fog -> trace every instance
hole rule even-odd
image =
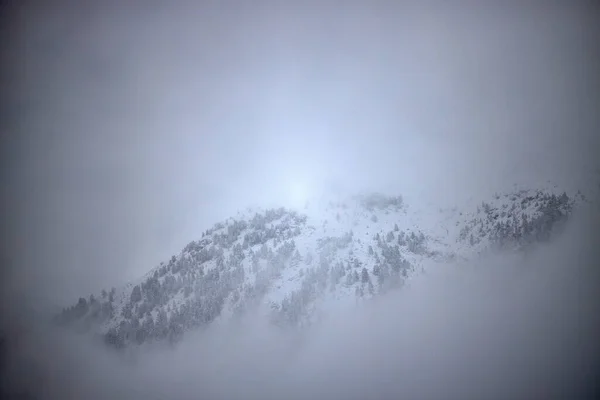
[[[354,191],[369,190],[410,194],[457,203],[465,197],[500,190],[514,183],[552,182],[578,188],[596,166],[599,92],[598,8],[578,2],[563,3],[447,6],[439,3],[344,2],[344,7],[333,2],[255,2],[251,3],[187,2],[166,5],[112,2],[19,2],[6,7],[3,16],[3,121],[2,148],[6,259],[14,273],[12,283],[44,303],[66,305],[79,296],[135,278],[175,253],[213,224],[250,205],[295,205],[335,185]]]
[[[600,345],[596,339],[600,333],[599,272],[597,266],[599,212],[597,208],[576,214],[564,233],[552,242],[526,255],[499,254],[470,263],[431,266],[430,271],[402,289],[377,298],[357,309],[348,309],[301,333],[283,333],[255,315],[249,314],[242,320],[213,326],[207,330],[187,334],[175,349],[151,349],[123,356],[112,352],[102,345],[93,345],[89,338],[54,331],[38,321],[7,340],[5,376],[13,387],[21,385],[40,398],[219,399],[292,399],[491,398],[593,398],[599,391]],[[19,327],[18,318],[10,326]]]
[[[461,3],[451,7],[439,2],[231,2],[180,2],[163,6],[155,2],[22,2],[13,2],[2,9],[1,177],[3,202],[2,275],[3,325],[27,332],[12,359],[26,362],[28,353],[44,380],[47,397],[111,398],[159,397],[165,390],[177,398],[283,398],[366,398],[375,393],[458,398],[468,393],[518,394],[554,393],[589,377],[598,370],[590,340],[599,314],[593,296],[597,281],[592,248],[592,226],[583,219],[570,235],[524,262],[500,257],[471,273],[427,278],[420,286],[380,300],[356,314],[340,316],[301,340],[303,347],[252,319],[246,335],[225,341],[223,332],[209,332],[172,352],[151,355],[132,370],[80,339],[55,334],[30,322],[33,315],[74,303],[77,298],[134,279],[171,256],[213,224],[250,205],[295,207],[334,188],[352,191],[374,190],[458,205],[467,197],[484,196],[517,183],[537,185],[550,181],[569,190],[597,186],[600,115],[599,8],[585,2]]]

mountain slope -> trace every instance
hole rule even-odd
[[[423,270],[427,263],[471,258],[482,253],[499,249],[515,251],[549,239],[552,233],[558,231],[583,197],[579,193],[572,195],[554,193],[549,190],[519,190],[457,209],[445,209],[407,204],[402,197],[377,194],[367,194],[310,203],[300,212],[286,209],[249,209],[208,229],[200,240],[191,242],[177,255],[154,268],[138,280],[120,288],[83,298],[56,317],[56,322],[85,332],[90,331],[103,335],[106,342],[117,347],[154,341],[177,342],[186,331],[206,326],[219,320],[242,315],[250,309],[263,313],[283,329],[303,327],[340,308],[351,306],[380,293],[397,288]]]

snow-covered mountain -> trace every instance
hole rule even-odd
[[[483,253],[499,249],[516,251],[545,240],[558,231],[576,206],[586,200],[579,192],[568,194],[555,189],[520,189],[484,200],[472,200],[459,208],[441,208],[397,196],[367,194],[321,199],[307,203],[303,210],[275,209],[248,209],[208,229],[199,240],[190,242],[180,253],[161,263],[138,280],[119,287],[83,298],[56,317],[56,322],[84,331],[102,334],[107,343],[120,347],[149,342],[176,342],[188,331],[242,315],[251,309],[263,313],[276,325],[284,329],[304,327],[341,308],[353,306],[381,293],[398,288],[436,263],[473,258]]]

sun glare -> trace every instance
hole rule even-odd
[[[289,198],[290,202],[293,207],[303,207],[308,199],[308,188],[304,183],[300,182],[294,182],[290,185],[289,192]]]

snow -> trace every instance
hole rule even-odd
[[[414,197],[404,198],[402,204],[392,202],[388,205],[378,203],[371,209],[365,208],[365,196],[338,197],[334,200],[323,198],[309,201],[306,206],[293,211],[306,217],[306,222],[300,225],[300,234],[292,237],[279,239],[279,247],[291,239],[302,259],[295,267],[289,258],[285,263],[285,267],[270,280],[267,293],[260,301],[264,312],[269,313],[273,305],[279,305],[293,293],[301,290],[302,284],[308,272],[319,267],[320,243],[332,239],[340,239],[352,233],[352,239],[347,247],[336,247],[330,262],[331,268],[340,262],[345,266],[354,259],[367,269],[374,284],[377,278],[373,275],[374,255],[369,255],[369,246],[381,259],[382,251],[375,239],[378,233],[384,242],[389,231],[394,233],[393,246],[397,243],[398,234],[403,231],[406,235],[423,233],[426,239],[427,252],[419,254],[412,252],[405,246],[400,246],[400,255],[412,265],[412,269],[405,279],[405,284],[410,285],[417,281],[419,276],[447,264],[448,259],[470,259],[485,251],[490,244],[490,239],[485,233],[478,244],[470,244],[468,240],[460,240],[461,231],[470,226],[478,227],[478,221],[490,217],[483,211],[483,201],[493,210],[497,210],[500,216],[492,222],[503,222],[526,215],[529,219],[536,216],[538,211],[534,201],[525,201],[529,197],[534,196],[538,189],[514,187],[511,192],[493,195],[489,198],[481,199],[469,198],[461,208],[444,206],[442,198],[438,203]],[[306,306],[319,311],[315,318],[327,316],[356,306],[370,297],[365,288],[365,298],[357,298],[355,292],[360,283],[347,286],[343,276],[339,283],[332,287],[329,281],[325,290],[314,303]],[[101,331],[105,332],[111,327],[115,327],[125,320],[121,313],[128,302],[133,288],[150,278],[167,263],[162,263],[138,279],[116,289],[114,306],[114,317],[101,326]],[[236,216],[216,225],[209,231],[209,235],[200,239],[197,243],[207,249],[215,245],[214,235],[228,234],[228,228],[236,221],[251,221],[256,214],[264,215],[266,210],[254,207],[238,212]],[[214,259],[199,265],[193,263],[194,255],[187,248],[175,257],[176,263],[185,260],[193,264],[186,273],[197,274],[201,268],[207,273],[217,268],[217,263]],[[243,285],[255,285],[257,276],[252,267],[250,252],[259,253],[263,243],[245,249],[242,264],[245,275]],[[265,227],[278,229],[285,225],[296,227],[294,215],[287,212],[282,216],[266,223]],[[169,298],[164,308],[177,309],[187,301],[181,288]],[[229,260],[233,253],[234,246],[244,244],[244,235],[253,229],[249,225],[223,252],[224,260]],[[233,294],[229,294],[218,321],[230,318],[236,305],[233,299]],[[169,277],[180,277],[168,267],[167,273],[157,279],[161,284]],[[267,260],[260,260],[259,271],[267,269]],[[266,243],[271,250],[277,251],[273,238]],[[562,194],[555,186],[546,193]],[[154,308],[150,313],[156,321],[158,309]],[[308,255],[312,255],[312,263],[305,262]],[[386,198],[374,197],[378,201]],[[345,273],[353,273],[353,268]]]

